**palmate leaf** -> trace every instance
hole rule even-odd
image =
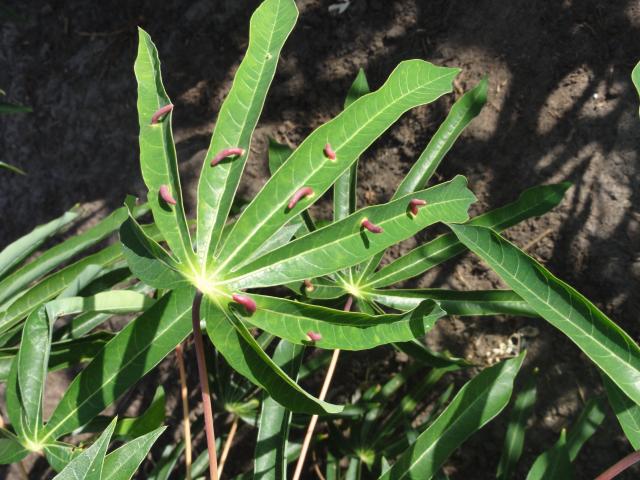
[[[466,251],[466,247],[452,234],[445,234],[414,249],[381,269],[368,278],[365,282],[369,287],[381,288],[417,276],[438,265]],[[515,225],[528,218],[539,216],[545,214],[560,203],[566,190],[572,185],[568,182],[558,184],[537,186],[524,191],[516,201],[478,216],[470,220],[468,224],[488,227],[500,231]]]
[[[195,266],[195,259],[184,209],[177,161],[171,126],[172,112],[168,113],[156,123],[152,125],[152,117],[157,110],[171,103],[163,87],[157,50],[150,37],[144,30],[139,29],[138,51],[134,69],[138,85],[138,99],[137,103],[139,123],[140,163],[144,180],[148,190],[148,202],[151,208],[156,225],[178,259],[188,265]],[[162,185],[167,186],[176,202],[175,206],[168,204],[160,196],[159,190]]]
[[[415,479],[426,480],[433,477],[451,453],[470,436],[499,414],[508,403],[511,395],[514,380],[524,360],[524,352],[517,357],[500,363],[484,370],[464,386],[439,416],[400,457],[392,467],[381,476],[379,480],[392,480]]]
[[[42,430],[42,405],[46,376],[48,368],[53,324],[58,317],[88,311],[119,313],[138,312],[154,301],[141,294],[126,291],[104,292],[88,298],[78,297],[63,298],[49,303],[30,314],[25,324],[19,351],[12,368],[13,377],[10,382],[15,391],[7,401],[10,406],[9,410],[12,423],[21,439],[37,444]]]
[[[467,125],[479,114],[486,102],[487,96],[488,81],[484,78],[479,84],[460,98],[452,107],[446,118],[442,123],[408,173],[401,182],[393,195],[392,200],[403,196],[415,191],[425,188],[443,159]],[[361,279],[365,279],[375,270],[383,256],[383,251],[364,263],[361,269]]]
[[[380,89],[362,97],[332,120],[315,130],[295,151],[270,179],[244,211],[234,225],[219,254],[221,261],[217,268],[221,271],[227,271],[240,261],[243,252],[255,250],[292,218],[311,204],[309,197],[300,201],[291,209],[287,209],[287,204],[296,191],[303,186],[312,188],[316,199],[323,194],[343,172],[347,170],[366,148],[406,111],[416,106],[430,102],[451,90],[451,81],[460,70],[435,66],[427,62],[415,60],[403,62],[396,68],[387,81]],[[328,159],[323,152],[328,142],[337,155],[335,160]]]
[[[211,299],[205,296],[202,305],[203,314],[206,320],[207,333],[218,350],[232,367],[252,382],[268,391],[272,398],[287,408],[293,411],[310,414],[331,413],[339,413],[343,407],[319,400],[306,392],[277,365],[267,355],[241,321],[226,306],[219,303],[217,298]]]
[[[440,221],[465,222],[468,218],[467,210],[476,197],[466,188],[466,178],[457,175],[453,180],[382,205],[364,208],[344,219],[302,237],[269,253],[234,272],[227,282],[235,288],[252,288],[275,285],[324,275],[359,263],[364,258],[413,235],[427,226]],[[408,212],[409,201],[414,198],[426,200],[429,204],[419,209],[417,217]],[[384,229],[383,233],[373,234],[363,229],[360,222],[367,218]]]
[[[184,288],[175,290],[165,295],[139,317],[130,323],[122,330],[101,350],[80,374],[76,376],[55,409],[45,428],[41,441],[57,438],[86,424],[99,414],[137,381],[154,367],[180,343],[187,337],[191,330],[190,315],[194,289]]]
[[[286,480],[287,467],[287,460],[286,453],[292,413],[265,393],[261,411],[254,460],[254,479]],[[297,345],[281,339],[273,355],[273,362],[281,368],[288,375],[294,379],[298,376],[299,369],[302,361],[303,347]]]
[[[429,299],[437,302],[448,315],[465,316],[481,316],[512,315],[532,317],[539,316],[525,301],[514,292],[509,290],[461,291],[442,289],[394,289],[392,290],[375,290],[366,292],[365,296],[369,299],[386,306],[402,311],[413,309],[422,302]]]
[[[633,400],[640,405],[640,349],[630,336],[612,321],[587,299],[570,286],[555,277],[540,264],[496,233],[487,228],[467,225],[449,225],[459,240],[482,259],[521,297],[542,317],[565,334]]]
[[[209,148],[205,157],[198,186],[198,212],[197,249],[201,264],[211,264],[239,182],[250,148],[252,135],[263,107],[268,90],[274,76],[281,49],[294,26],[297,19],[298,13],[294,0],[268,0],[263,2],[253,14],[250,23],[249,44],[244,58],[236,73],[233,84],[219,112]],[[245,149],[245,154],[230,161],[224,161],[214,167],[209,166],[212,159],[219,151],[230,147],[239,147]]]
[[[255,313],[247,316],[242,309],[233,309],[247,323],[296,344],[311,344],[307,336],[310,331],[321,334],[322,338],[312,344],[318,348],[350,350],[363,350],[394,342],[405,342],[425,335],[445,313],[435,302],[426,300],[406,314],[374,316],[362,313],[346,312],[268,296],[251,295],[258,307]]]

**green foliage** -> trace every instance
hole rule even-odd
[[[5,382],[8,425],[0,430],[0,464],[17,462],[33,451],[42,453],[60,478],[131,479],[164,429],[165,395],[160,387],[144,413],[118,420],[105,414],[190,335],[193,300],[198,291],[203,295],[201,319],[212,345],[206,344],[218,415],[226,414],[258,429],[253,477],[286,479],[288,464],[300,457],[301,445],[290,440],[290,431],[305,426],[309,414],[320,415],[329,432],[314,437],[327,478],[447,478],[441,469],[451,454],[507,406],[526,353],[484,369],[474,377],[468,361],[428,349],[422,339],[444,316],[510,316],[543,318],[564,333],[602,370],[608,399],[632,447],[640,445],[640,351],[635,341],[589,301],[499,234],[505,229],[551,210],[561,202],[569,183],[531,187],[513,202],[469,219],[468,211],[475,198],[462,175],[433,185],[436,169],[487,101],[487,78],[459,98],[387,203],[357,207],[357,163],[370,146],[406,112],[448,94],[458,70],[415,59],[400,63],[379,88],[372,88],[360,69],[345,99],[343,112],[314,130],[296,149],[269,140],[270,178],[244,209],[232,209],[257,124],[284,44],[299,16],[294,0],[265,0],[251,17],[248,48],[218,116],[198,182],[196,219],[187,219],[172,131],[172,104],[162,82],[159,55],[149,35],[140,29],[135,69],[141,170],[148,191],[147,206],[136,207],[133,198],[98,224],[29,258],[79,217],[75,209],[27,234],[0,251],[0,381]],[[403,360],[395,377],[355,384],[353,396],[341,395],[342,406],[311,395],[300,385],[326,367],[333,349],[359,351],[377,348],[395,350]],[[504,280],[510,290],[455,291],[437,288],[401,289],[394,287],[468,251],[475,253]],[[568,478],[579,451],[604,419],[603,399],[590,401],[567,434],[564,429],[555,445],[536,459],[527,478]],[[535,378],[529,375],[513,402],[497,478],[512,478],[524,448],[525,432],[536,398]],[[42,416],[47,372],[71,366],[79,371],[47,420]],[[435,237],[379,268],[387,249],[437,224],[447,224],[452,232]],[[169,479],[186,445],[166,445],[148,478]],[[316,223],[308,208],[332,190],[333,220]],[[209,455],[205,451],[194,461],[193,476],[204,472]],[[104,330],[112,315],[125,315],[121,328]],[[456,393],[454,373],[464,370],[469,379]],[[137,219],[149,209],[154,217],[152,225],[141,225]],[[75,433],[85,434],[85,443],[62,443]],[[107,455],[111,440],[129,441]],[[120,243],[102,245],[118,230]],[[316,347],[319,352],[305,356],[305,347]],[[632,80],[640,85],[637,67]]]

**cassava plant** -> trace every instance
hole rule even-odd
[[[498,233],[527,218],[543,214],[559,203],[568,184],[533,187],[512,203],[469,220],[468,209],[475,199],[463,176],[426,188],[444,156],[485,102],[486,79],[460,98],[388,203],[360,208],[356,204],[357,158],[405,112],[449,93],[458,70],[415,59],[400,63],[382,86],[371,92],[362,71],[348,93],[344,111],[314,131],[294,150],[271,141],[269,158],[272,176],[239,215],[232,214],[236,191],[251,150],[251,141],[283,46],[299,15],[293,0],[265,0],[251,18],[248,49],[218,116],[199,178],[195,221],[186,217],[171,123],[173,106],[163,86],[157,49],[146,32],[140,29],[135,74],[138,84],[140,162],[154,224],[141,226],[136,219],[145,207],[136,207],[133,199],[97,226],[50,249],[33,262],[21,264],[37,245],[69,221],[68,215],[9,246],[0,255],[0,371],[6,384],[6,409],[10,424],[0,431],[0,463],[18,462],[30,452],[43,453],[60,478],[130,478],[162,431],[164,404],[161,390],[139,418],[118,418],[101,414],[193,334],[205,420],[193,423],[192,432],[205,431],[208,448],[186,470],[194,477],[208,467],[211,479],[218,479],[218,453],[233,442],[233,430],[216,443],[214,412],[226,412],[258,428],[253,477],[287,479],[288,464],[298,461],[292,476],[301,476],[317,418],[329,421],[326,478],[341,477],[340,456],[350,457],[347,478],[358,478],[366,470],[381,479],[430,478],[443,475],[441,468],[451,452],[508,406],[525,351],[478,373],[454,395],[452,385],[444,389],[429,416],[416,419],[416,406],[448,372],[468,367],[468,362],[429,351],[420,340],[445,315],[524,315],[542,317],[567,335],[601,370],[610,403],[635,449],[639,440],[633,425],[640,417],[640,351],[637,344],[594,305]],[[385,344],[404,352],[414,361],[383,386],[369,388],[353,405],[338,405],[325,401],[340,350],[368,350]],[[468,250],[478,254],[512,290],[466,292],[437,289],[401,290],[392,287]],[[548,471],[565,471],[587,436],[584,425],[598,424],[600,403],[586,406],[588,422],[576,421],[578,434],[562,433],[556,445],[534,462],[530,478],[548,478]],[[533,400],[529,381],[514,404],[498,476],[508,478],[521,453],[522,427]],[[41,411],[48,370],[86,363],[47,420]],[[451,229],[379,269],[385,250],[439,222]],[[190,438],[168,447],[148,478],[167,479]],[[333,188],[334,220],[319,228],[307,209]],[[298,380],[329,363],[328,374],[318,398],[301,388]],[[118,228],[121,242],[53,271]],[[137,314],[118,332],[94,332],[113,312]],[[327,350],[320,363],[303,359],[305,346]],[[400,389],[428,367],[427,378],[400,396]],[[302,443],[288,441],[291,427],[307,431]],[[67,437],[75,432],[90,435],[87,444],[71,444]],[[111,439],[129,442],[108,454]],[[257,390],[262,391],[261,413],[257,421]],[[203,325],[216,353],[201,335]],[[279,338],[271,356],[268,345]]]

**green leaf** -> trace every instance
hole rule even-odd
[[[465,222],[468,218],[467,212],[469,205],[476,199],[466,187],[466,179],[459,175],[452,180],[423,191],[414,193],[411,197],[425,200],[429,204],[420,209],[416,217],[408,212],[409,197],[404,197],[389,203],[365,208],[342,220],[297,239],[275,250],[234,272],[232,277],[227,280],[234,288],[252,288],[276,285],[319,276],[357,264],[364,258],[413,235],[428,226],[440,221],[445,222]],[[384,229],[382,233],[375,234],[367,231],[361,226],[361,221],[367,218]]]
[[[524,352],[518,357],[505,361],[486,369],[466,384],[462,388],[443,412],[398,459],[391,469],[382,475],[380,479],[401,480],[405,478],[426,479],[432,478],[452,452],[471,435],[481,428],[502,411],[507,404],[511,395],[514,380],[524,359]]]
[[[306,392],[269,358],[244,325],[235,315],[224,306],[218,303],[218,299],[210,299],[204,296],[202,309],[206,324],[207,333],[217,349],[225,358],[231,367],[255,384],[265,389],[275,401],[295,412],[312,414],[331,413],[339,413],[343,407],[319,400]]]
[[[632,81],[637,91],[638,95],[640,95],[640,61],[634,68],[631,75]]]
[[[417,276],[434,267],[466,251],[465,247],[451,234],[445,234],[416,248],[373,274],[366,283],[371,287],[381,288]],[[470,220],[469,224],[488,227],[500,232],[526,219],[544,214],[560,203],[566,190],[572,185],[568,182],[558,184],[537,186],[524,191],[516,201],[478,216]]]
[[[325,349],[364,350],[389,343],[407,341],[425,335],[445,313],[435,302],[427,300],[405,314],[372,316],[367,314],[337,310],[269,296],[253,295],[250,297],[257,303],[257,311],[251,315],[247,315],[243,309],[232,307],[236,315],[240,315],[245,322],[296,344],[306,344]],[[307,335],[310,331],[321,334],[322,338],[315,342],[310,342]]]
[[[190,315],[193,290],[188,288],[173,291],[165,295],[143,314],[131,322],[97,353],[93,360],[73,381],[58,404],[46,426],[43,439],[59,437],[84,425],[101,412],[174,350],[175,346],[184,340],[191,331]]]
[[[165,446],[160,458],[152,471],[147,478],[150,480],[168,480],[170,475],[185,447],[184,441],[183,441],[176,445],[169,445]]]
[[[7,103],[9,102],[0,101],[0,114],[6,114],[27,113],[32,112],[32,109],[29,107],[17,104]]]
[[[425,366],[432,368],[448,368],[452,371],[472,366],[471,363],[464,359],[454,357],[447,353],[439,353],[431,351],[419,340],[415,340],[408,342],[395,343],[394,346],[399,350],[405,353],[418,362]]]
[[[357,175],[358,159],[356,159],[349,169],[336,180],[334,187],[333,210],[333,216],[334,220],[340,220],[347,217],[356,210],[357,192]],[[371,92],[364,70],[360,69],[348,92],[344,105],[345,109],[361,97]]]
[[[126,208],[120,208],[104,219],[94,227],[55,246],[45,252],[32,262],[24,266],[5,278],[0,283],[0,303],[5,301],[42,275],[50,271],[88,247],[104,239],[119,227],[126,217]]]
[[[286,450],[291,418],[291,412],[283,407],[272,398],[265,394],[262,404],[254,461],[254,479],[286,480],[287,466]],[[282,369],[284,373],[295,379],[298,375],[299,368],[302,360],[303,347],[291,343],[283,339],[279,343],[273,355],[273,362]]]
[[[413,107],[430,102],[451,90],[451,81],[460,70],[436,66],[420,60],[402,62],[394,71],[384,85],[375,92],[362,97],[332,120],[315,130],[295,151],[270,179],[244,211],[233,227],[221,249],[219,258],[223,259],[217,269],[225,272],[240,260],[245,252],[255,250],[292,218],[310,205],[313,198],[319,198],[381,134],[405,112]],[[295,192],[303,186],[313,188],[313,197],[302,200],[291,210],[286,206]],[[324,156],[323,149],[329,142],[336,154],[336,160],[331,160]]]
[[[506,315],[537,317],[538,315],[525,301],[514,292],[509,290],[463,291],[458,291],[442,289],[393,289],[391,290],[374,290],[365,294],[367,298],[381,304],[401,311],[405,311],[414,308],[422,302],[429,299],[437,302],[448,315],[465,316],[483,316]]]
[[[225,223],[250,150],[251,138],[264,104],[267,92],[274,76],[281,50],[297,19],[298,13],[294,0],[265,0],[251,16],[249,39],[249,43],[245,56],[236,73],[231,89],[221,107],[207,153],[204,160],[198,187],[198,209],[197,250],[201,264],[211,265]],[[214,167],[209,166],[212,159],[219,151],[230,147],[237,147],[245,149],[245,154],[229,161],[223,161]]]
[[[111,264],[121,258],[121,250],[120,245],[114,244],[92,255],[88,256],[49,276],[44,279],[17,298],[0,312],[0,333],[4,333],[9,331],[24,318],[44,303],[57,296],[70,286],[75,280],[80,275],[91,265],[104,266]]]
[[[478,115],[486,102],[488,83],[486,77],[475,87],[460,98],[452,107],[449,113],[414,164],[409,172],[403,179],[393,195],[392,200],[401,197],[417,190],[425,188],[434,173],[443,159],[467,125]],[[384,254],[380,253],[369,260],[362,269],[362,278],[368,277],[378,265]]]
[[[22,445],[14,434],[4,429],[0,428],[0,465],[5,465],[18,462],[28,455],[28,450]]]
[[[496,480],[507,480],[512,478],[517,464],[523,452],[525,436],[525,431],[533,410],[537,395],[536,378],[536,370],[532,374],[528,375],[521,390],[516,397],[510,414],[503,448],[496,475]]]
[[[155,222],[174,254],[184,263],[191,266],[191,270],[195,271],[195,259],[184,209],[175,148],[172,132],[172,113],[168,112],[164,117],[155,124],[151,124],[152,117],[157,110],[171,103],[162,83],[158,52],[148,33],[139,28],[138,52],[134,67],[135,74],[138,85],[138,99],[137,103],[139,124],[140,163],[144,181],[148,189],[148,202],[151,208]],[[166,185],[177,204],[170,205],[160,198],[159,190],[162,185]]]
[[[570,461],[573,462],[577,457],[581,448],[586,442],[595,432],[605,418],[605,402],[603,397],[597,397],[589,400],[578,418],[567,434],[566,445]]]
[[[115,418],[109,426],[96,441],[94,444],[76,457],[53,479],[55,480],[102,480],[103,465],[111,436],[116,422]]]
[[[609,402],[618,420],[627,439],[628,439],[634,450],[640,450],[640,406],[635,403],[616,386],[608,377],[603,375],[603,381]]]
[[[466,225],[449,225],[459,240],[486,262],[500,277],[542,317],[565,334],[633,400],[640,405],[640,349],[633,339],[587,299],[570,286],[555,277],[540,264],[496,233],[486,228]]]
[[[274,138],[269,137],[268,154],[268,159],[269,171],[272,176],[289,157],[294,150],[286,144],[282,144],[273,139]]]
[[[104,460],[103,473],[99,480],[130,480],[133,476],[138,468],[149,452],[149,451],[158,438],[164,431],[166,427],[161,427],[149,433],[127,443],[106,456]]]
[[[20,168],[2,161],[0,161],[0,169],[2,169],[7,170],[20,175],[26,175],[26,172]],[[2,108],[4,104],[3,105],[0,101],[0,113],[5,113]]]
[[[136,221],[131,216],[120,226],[120,237],[123,254],[132,273],[138,278],[152,287],[172,289],[184,286],[188,282],[180,268],[180,264],[144,231]]]
[[[60,472],[77,456],[81,453],[81,450],[76,448],[71,445],[60,442],[54,442],[56,443],[44,445],[44,454],[52,469],[56,472]]]
[[[16,357],[17,365],[17,387],[19,391],[22,421],[18,422],[20,435],[37,444],[42,424],[42,405],[46,376],[48,369],[53,325],[58,317],[88,311],[119,313],[134,312],[144,308],[154,301],[143,295],[127,291],[115,291],[113,292],[104,292],[88,298],[78,297],[71,297],[59,299],[49,303],[30,314],[24,326],[20,348]]]
[[[566,430],[562,429],[559,440],[556,443],[553,448],[539,456],[534,463],[525,480],[565,479],[568,480],[573,478],[573,472],[569,456],[569,452],[566,443]]]
[[[60,231],[66,226],[78,217],[78,213],[74,208],[61,216],[45,224],[38,226],[28,234],[11,243],[0,252],[0,277],[4,276],[7,272],[25,259],[45,242],[44,241]]]
[[[162,426],[165,419],[165,394],[162,386],[158,386],[150,404],[142,414],[136,417],[128,417],[120,418],[117,423],[112,437],[119,440],[123,439],[127,440],[131,440],[144,435]],[[98,416],[81,429],[74,433],[95,433],[104,430],[111,420],[110,416]]]
[[[56,342],[52,343],[48,366],[49,372],[55,371],[89,361],[114,335],[109,332],[104,331],[78,338]],[[12,362],[18,351],[17,347],[0,349],[0,383],[7,380]]]

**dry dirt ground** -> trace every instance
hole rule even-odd
[[[561,206],[543,218],[527,221],[507,235],[590,298],[637,339],[640,333],[640,185],[638,99],[628,77],[640,54],[640,5],[628,0],[480,0],[472,2],[457,0],[353,0],[344,15],[329,15],[328,1],[299,0],[300,20],[285,49],[252,148],[252,154],[240,194],[249,199],[266,180],[266,136],[297,144],[313,129],[340,111],[345,93],[358,68],[364,68],[373,87],[378,87],[399,61],[413,57],[463,69],[457,86],[467,90],[488,74],[491,88],[487,105],[450,152],[439,174],[444,180],[458,173],[466,175],[478,199],[476,213],[515,199],[520,191],[533,185],[568,180],[574,183]],[[175,103],[174,126],[183,184],[193,208],[195,182],[217,111],[246,48],[249,16],[257,1],[203,0],[189,2],[105,0],[99,2],[73,1],[6,1],[24,16],[24,21],[0,25],[0,85],[13,100],[33,106],[34,113],[0,119],[0,158],[28,170],[25,178],[0,172],[1,246],[80,202],[88,213],[83,228],[122,204],[125,194],[145,195],[138,166],[135,80],[132,69],[136,46],[136,26],[147,28],[159,47],[167,90]],[[542,321],[508,318],[442,322],[429,341],[483,363],[491,360],[493,350],[524,325],[538,328],[538,335],[530,339],[529,366],[540,366],[539,398],[518,478],[523,478],[536,455],[554,442],[561,428],[570,424],[586,399],[600,392],[598,373],[568,340]],[[435,130],[456,97],[452,95],[407,115],[362,157],[359,203],[385,202]],[[499,419],[470,440],[452,458],[447,468],[453,479],[492,479],[504,434],[504,419]],[[590,478],[630,451],[609,411],[609,417],[576,460],[577,478]],[[447,286],[461,289],[500,286],[498,279],[470,255],[409,286]],[[338,376],[336,390],[347,389],[358,371]]]

